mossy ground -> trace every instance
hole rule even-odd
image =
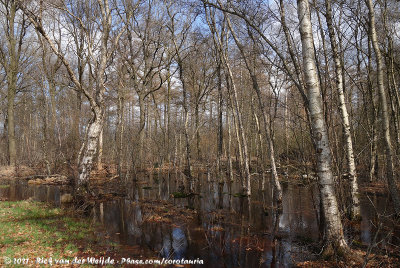
[[[72,261],[74,257],[99,256],[105,256],[107,248],[104,240],[100,239],[96,236],[96,229],[101,227],[92,225],[88,219],[81,218],[71,215],[66,211],[58,208],[53,208],[43,203],[28,201],[19,201],[15,202],[3,201],[0,204],[0,266],[4,265],[8,257],[11,260],[22,258],[29,259],[28,266],[37,266],[36,258],[68,259]],[[13,267],[17,266],[12,263]]]

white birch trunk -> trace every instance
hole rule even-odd
[[[231,122],[228,106],[226,110],[226,114],[228,129],[228,135],[227,154],[227,164],[229,176],[229,182],[233,182],[234,177],[233,176],[232,158],[231,153],[232,149],[231,146],[232,142],[231,127]]]
[[[98,149],[99,147],[98,151],[97,160],[97,169],[100,170],[102,169],[102,163],[103,147],[103,127],[100,132],[98,144]]]
[[[120,88],[119,86],[118,91],[118,95],[117,116],[117,131],[116,135],[117,157],[117,169],[120,180],[122,179],[122,172],[123,162],[122,164],[123,156],[123,147],[124,125],[124,116],[125,112],[124,105],[125,107],[124,88],[121,82]]]
[[[317,157],[317,173],[319,177],[319,186],[321,193],[321,198],[325,222],[324,253],[328,255],[335,253],[343,253],[347,251],[348,247],[344,237],[342,223],[335,193],[333,175],[331,169],[331,157],[326,123],[324,119],[321,95],[315,60],[313,37],[308,0],[297,0],[298,10],[298,16],[300,24],[300,30],[306,89],[309,102],[308,103],[311,117],[312,131]]]
[[[78,184],[78,188],[85,188],[87,191],[89,184],[90,173],[93,166],[93,161],[96,155],[97,150],[99,142],[100,134],[102,129],[103,123],[102,112],[100,108],[96,108],[98,109],[93,110],[94,118],[90,124],[89,122],[88,130],[86,136],[86,142],[85,147],[83,151],[82,157],[79,163],[79,171]]]
[[[84,94],[88,99],[92,113],[92,118],[88,126],[84,144],[81,149],[78,166],[79,171],[78,182],[78,190],[88,191],[90,173],[93,166],[93,161],[96,155],[100,134],[103,127],[104,105],[104,93],[105,95],[104,75],[107,65],[107,61],[111,55],[108,51],[109,35],[110,35],[112,20],[111,12],[108,0],[97,1],[101,14],[101,24],[100,47],[98,63],[98,68],[95,70],[96,74],[96,87],[94,92],[88,91],[77,78],[69,62],[55,45],[44,29],[42,22],[41,13],[39,17],[22,5],[20,7],[35,28],[48,42],[53,51],[65,66],[70,78],[76,87],[75,90]],[[88,53],[90,58],[94,58],[93,48],[93,44],[89,41],[87,45]],[[123,31],[121,31],[114,40],[114,46],[117,43]]]
[[[387,166],[386,171],[387,181],[390,193],[393,201],[394,209],[397,214],[400,214],[400,200],[399,191],[397,187],[396,183],[394,179],[393,152],[390,133],[390,128],[386,94],[384,85],[383,72],[383,63],[381,54],[377,38],[375,23],[374,7],[373,6],[372,0],[366,0],[369,11],[370,27],[370,35],[372,44],[375,54],[376,58],[377,70],[377,81],[381,107],[382,121],[383,132],[385,141],[386,149],[386,154]]]
[[[276,167],[275,154],[274,149],[274,145],[269,128],[270,121],[267,115],[265,106],[262,100],[261,93],[258,83],[256,75],[254,71],[250,65],[244,51],[243,46],[239,41],[234,31],[228,16],[226,16],[227,21],[229,28],[236,43],[242,55],[249,73],[252,80],[253,89],[256,93],[258,101],[258,103],[262,113],[262,117],[264,125],[264,130],[268,146],[269,153],[270,159],[273,183],[274,183],[274,200],[280,205],[282,201],[282,191]]]
[[[349,175],[351,191],[351,199],[350,218],[356,218],[360,217],[360,209],[358,184],[355,164],[353,148],[353,144],[351,136],[349,118],[346,105],[344,93],[343,84],[342,62],[341,62],[336,44],[336,35],[333,27],[332,20],[332,10],[330,0],[325,0],[326,8],[326,17],[329,34],[331,42],[332,53],[334,58],[335,68],[336,84],[338,93],[339,101],[339,108],[342,121],[345,142],[346,148],[346,154],[348,165],[349,171]]]
[[[236,87],[230,65],[227,60],[226,55],[224,55],[224,59],[225,65],[227,69],[229,79],[231,82],[231,88],[233,95],[233,100],[232,100],[235,113],[236,117],[236,132],[238,137],[238,141],[240,141],[239,147],[239,151],[241,152],[243,164],[244,171],[243,189],[243,193],[249,196],[251,195],[251,178],[249,164],[248,152],[247,141],[245,136],[242,118],[239,108],[238,96]]]

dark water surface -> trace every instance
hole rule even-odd
[[[188,198],[174,198],[170,195],[177,190],[177,184],[174,176],[160,176],[154,175],[137,182],[132,181],[126,182],[126,197],[95,204],[89,213],[94,221],[103,224],[111,240],[121,244],[126,247],[128,254],[130,247],[138,246],[147,248],[160,258],[203,260],[207,267],[289,267],[295,262],[317,257],[316,248],[310,248],[319,240],[318,216],[318,198],[316,185],[303,186],[291,183],[283,183],[283,211],[278,215],[274,213],[271,188],[268,182],[265,191],[261,191],[261,182],[255,178],[252,186],[253,192],[251,198],[236,197],[240,190],[240,183],[234,183],[221,185],[216,182],[208,182],[206,176],[200,178],[197,187],[199,195]],[[373,195],[369,196],[362,195],[361,202],[362,221],[359,226],[345,225],[345,232],[349,243],[357,243],[361,245],[369,245],[374,237],[377,212],[388,215],[392,211],[386,197]],[[10,183],[10,187],[0,188],[0,200],[22,200],[30,198],[34,200],[48,202],[57,206],[61,205],[60,198],[62,194],[70,191],[70,189],[43,185],[29,185],[24,181]],[[195,216],[182,221],[182,217],[171,217],[168,222],[148,220],[147,211],[143,209],[143,202],[151,203],[152,200],[156,207],[166,201],[173,203],[176,208],[190,208]],[[396,230],[384,243],[399,244],[400,230]],[[381,231],[377,238],[383,239],[392,228],[388,221],[385,231]]]

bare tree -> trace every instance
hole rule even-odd
[[[336,34],[333,25],[331,1],[329,0],[325,0],[326,14],[325,13],[328,28],[332,52],[335,65],[335,76],[336,86],[338,94],[339,100],[339,108],[342,121],[345,142],[346,148],[346,152],[347,162],[349,170],[349,175],[351,191],[351,197],[350,218],[360,218],[360,210],[358,184],[354,156],[352,136],[350,130],[349,116],[347,110],[344,93],[343,86],[343,75],[342,71],[343,67],[336,44]]]
[[[372,0],[365,0],[368,7],[369,13],[370,32],[369,32],[372,45],[375,53],[377,68],[377,77],[378,89],[380,100],[382,120],[382,126],[386,148],[386,174],[388,186],[392,197],[395,211],[398,214],[400,214],[400,200],[399,191],[394,178],[393,150],[390,133],[389,115],[388,112],[387,101],[384,83],[383,72],[383,62],[377,38],[375,23],[375,15],[374,8]]]
[[[98,0],[96,8],[98,8],[100,18],[99,29],[97,29],[101,34],[99,40],[100,43],[95,73],[95,88],[90,90],[81,83],[75,74],[72,66],[66,56],[55,46],[54,42],[47,33],[43,24],[43,18],[41,13],[31,11],[29,8],[21,3],[20,6],[38,32],[40,33],[49,44],[54,53],[59,57],[66,68],[70,78],[75,86],[75,90],[82,92],[88,100],[92,113],[92,118],[89,123],[86,134],[85,141],[81,149],[82,154],[79,160],[79,166],[78,189],[89,190],[89,178],[93,163],[98,147],[99,139],[103,125],[104,111],[105,77],[105,73],[108,61],[112,54],[108,49],[112,23],[112,17],[109,0]],[[95,40],[91,39],[88,33],[86,32],[88,54],[91,59],[95,60],[96,56],[93,50]],[[58,8],[69,15],[73,16],[81,23],[83,28],[85,27],[79,17],[76,17],[68,8],[67,3],[62,2]],[[114,38],[114,43],[117,43],[122,33],[122,31]],[[43,8],[43,3],[41,0],[39,8]]]
[[[238,92],[232,70],[227,53],[227,45],[226,43],[228,39],[226,33],[222,33],[225,29],[223,27],[221,34],[218,33],[215,18],[215,12],[211,8],[204,4],[204,8],[206,13],[207,22],[212,33],[214,43],[218,50],[219,56],[225,67],[227,80],[230,86],[228,86],[228,92],[230,91],[232,106],[234,110],[234,116],[236,136],[237,136],[239,147],[240,162],[242,163],[244,179],[243,177],[242,182],[243,193],[247,195],[251,195],[251,179],[249,163],[249,157],[248,150],[247,141],[243,124],[242,116],[239,105],[238,98]]]
[[[24,39],[26,32],[27,25],[25,16],[18,11],[18,1],[12,0],[2,0],[0,3],[0,14],[2,14],[2,24],[4,28],[6,42],[6,46],[0,45],[0,63],[2,64],[6,74],[7,86],[7,115],[8,161],[10,166],[15,166],[17,161],[17,152],[15,132],[15,118],[14,114],[15,104],[15,100],[17,91],[18,75],[21,71],[21,65]]]
[[[331,167],[332,163],[328,135],[323,113],[320,85],[317,74],[315,59],[313,35],[310,17],[310,12],[308,0],[297,0],[298,12],[298,17],[300,24],[299,28],[301,37],[304,73],[308,99],[308,106],[310,111],[313,137],[317,159],[317,172],[319,179],[320,196],[322,201],[323,211],[325,222],[325,244],[324,253],[328,255],[348,251],[348,246],[344,238],[343,230],[340,213],[335,194],[334,183]]]
[[[157,1],[149,1],[145,4],[140,1],[127,1],[124,3],[125,15],[121,14],[128,33],[124,36],[125,42],[120,42],[121,50],[127,50],[122,55],[126,66],[126,70],[130,76],[130,81],[134,90],[137,94],[139,107],[139,118],[138,141],[139,153],[136,157],[140,167],[143,168],[145,127],[146,112],[147,98],[157,91],[160,90],[168,78],[163,72],[167,67],[167,63],[165,38],[167,31],[164,26],[166,20],[161,13],[153,12],[157,9],[162,8]]]
[[[167,11],[170,21],[168,25],[168,30],[170,31],[172,46],[172,50],[175,56],[174,57],[177,64],[178,76],[181,83],[182,91],[183,125],[184,123],[183,129],[185,141],[185,150],[186,162],[184,170],[184,173],[187,179],[189,187],[189,192],[192,193],[194,192],[194,179],[192,173],[192,160],[190,144],[189,131],[189,107],[188,102],[189,98],[188,93],[188,84],[186,75],[186,71],[184,62],[185,58],[189,56],[187,49],[187,42],[189,30],[191,27],[192,21],[189,15],[182,24],[184,25],[178,25],[182,28],[176,28],[178,27],[176,19],[178,12],[173,10],[173,5],[169,2],[167,5]]]
[[[228,25],[236,44],[238,47],[242,55],[251,78],[253,89],[257,96],[258,104],[261,110],[264,128],[264,131],[266,139],[266,143],[268,144],[269,154],[271,165],[272,177],[274,185],[275,195],[275,201],[280,205],[282,201],[282,190],[280,184],[276,167],[275,154],[273,139],[272,139],[269,127],[270,125],[270,117],[268,117],[266,109],[264,103],[262,99],[261,92],[258,81],[255,71],[255,64],[251,66],[246,54],[244,50],[244,46],[239,40],[234,30],[230,20],[227,14],[225,15]],[[253,41],[254,43],[254,36],[250,35]]]

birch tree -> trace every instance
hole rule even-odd
[[[162,12],[155,12],[155,10],[164,8],[155,1],[149,1],[143,4],[141,1],[125,1],[124,6],[126,15],[121,15],[126,26],[127,30],[125,37],[127,42],[121,42],[120,46],[128,51],[122,54],[127,72],[129,73],[132,86],[138,97],[139,111],[139,118],[138,141],[139,152],[137,156],[140,167],[143,168],[145,128],[146,109],[146,105],[147,98],[160,89],[168,78],[168,75],[162,75],[168,64],[165,56],[166,52],[165,37],[167,30],[164,26],[166,22]]]
[[[386,177],[390,193],[393,201],[394,209],[396,214],[400,214],[400,200],[399,191],[394,178],[393,148],[390,133],[390,129],[389,118],[386,93],[384,84],[383,67],[383,61],[377,38],[376,28],[375,24],[375,13],[373,4],[372,0],[366,0],[369,12],[369,22],[370,30],[369,32],[371,41],[375,55],[377,68],[377,83],[380,102],[381,108],[382,124],[382,128],[386,149]]]
[[[348,252],[348,246],[344,238],[343,229],[338,205],[335,193],[333,176],[331,168],[332,163],[327,130],[323,112],[320,84],[318,78],[315,60],[314,45],[309,5],[308,0],[298,0],[297,3],[300,35],[301,37],[303,64],[306,89],[308,100],[308,106],[310,111],[312,132],[317,160],[317,172],[319,179],[320,196],[322,203],[322,212],[325,220],[324,253],[327,255]]]
[[[245,63],[246,67],[249,72],[252,83],[253,90],[254,90],[257,96],[258,104],[261,110],[265,136],[268,146],[271,168],[272,178],[274,185],[275,196],[274,197],[275,200],[279,205],[282,201],[282,191],[278,176],[276,165],[274,143],[269,128],[271,119],[268,117],[264,102],[263,102],[257,76],[255,72],[255,66],[251,66],[248,57],[245,52],[243,44],[239,40],[234,30],[231,22],[227,14],[225,14],[228,26],[231,32],[235,42],[239,49]],[[253,40],[254,43],[254,37]]]
[[[48,33],[45,26],[43,25],[44,19],[41,12],[32,11],[29,5],[25,5],[20,1],[20,6],[29,19],[32,24],[48,43],[50,47],[57,57],[59,57],[66,69],[76,91],[81,92],[89,101],[92,117],[88,124],[84,143],[81,148],[81,156],[78,160],[79,175],[77,180],[78,190],[89,191],[89,178],[98,147],[99,139],[103,126],[104,108],[105,80],[105,73],[108,62],[112,54],[109,48],[109,42],[113,17],[111,13],[110,4],[108,0],[98,0],[93,6],[94,9],[87,13],[95,16],[95,10],[98,10],[99,19],[98,28],[94,29],[99,35],[98,41],[99,43],[99,52],[94,50],[96,40],[90,37],[87,29],[80,18],[74,15],[67,6],[74,3],[60,2],[57,8],[60,12],[73,17],[81,24],[84,30],[85,28],[87,53],[92,60],[91,64],[95,67],[95,88],[88,88],[78,80],[71,63],[67,56],[62,53]],[[114,42],[117,43],[122,31],[114,37]],[[44,4],[41,0],[39,5],[42,10]],[[48,9],[52,4],[46,3]],[[92,6],[88,5],[84,8],[89,8]]]
[[[194,193],[194,178],[192,175],[192,159],[189,132],[189,108],[188,83],[186,75],[186,67],[184,63],[185,58],[189,56],[187,49],[187,46],[189,30],[191,28],[192,20],[191,16],[187,16],[183,22],[179,23],[176,18],[177,15],[184,15],[173,9],[172,2],[168,2],[166,8],[170,21],[168,24],[168,29],[170,33],[172,50],[177,65],[178,79],[180,80],[182,89],[183,126],[183,128],[185,143],[185,153],[186,163],[184,169],[184,174],[186,177],[188,184],[190,193]]]
[[[338,49],[336,43],[336,34],[333,25],[333,20],[331,2],[330,0],[325,0],[326,14],[325,13],[328,28],[332,52],[335,68],[335,74],[336,88],[338,93],[340,114],[342,122],[345,142],[347,162],[349,170],[349,176],[351,191],[351,197],[350,218],[358,218],[360,215],[359,193],[355,162],[354,159],[353,143],[350,129],[349,116],[347,110],[343,86],[343,68]]]
[[[216,47],[221,61],[225,67],[227,84],[228,84],[228,93],[230,94],[234,117],[235,129],[239,147],[240,162],[243,169],[242,189],[244,194],[251,196],[251,180],[248,149],[243,122],[238,99],[238,92],[228,55],[228,37],[223,26],[220,34],[217,30],[217,26],[215,18],[215,9],[214,12],[210,6],[208,8],[204,0],[204,9],[206,13],[206,18]]]

